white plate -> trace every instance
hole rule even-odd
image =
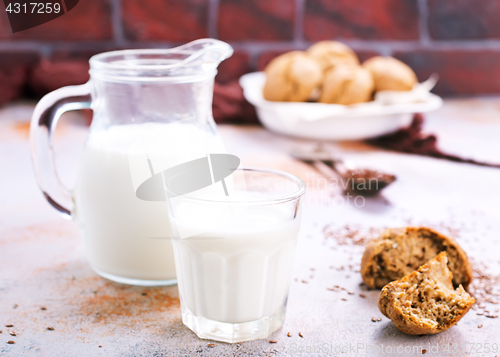
[[[436,110],[442,106],[442,98],[429,92],[424,101],[415,103],[383,105],[379,103],[373,102],[347,106],[343,105],[308,102],[273,102],[263,99],[263,89],[266,79],[265,72],[257,72],[244,75],[240,79],[240,83],[243,88],[245,98],[255,106],[259,119],[265,127],[272,131],[296,137],[321,140],[360,140],[387,134],[410,124],[414,113],[422,113]]]

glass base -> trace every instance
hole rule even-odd
[[[281,310],[276,314],[272,316],[262,318],[258,320],[242,323],[228,323],[211,320],[203,317],[197,317],[188,308],[182,308],[182,322],[195,333],[199,338],[230,343],[235,343],[259,339],[264,339],[282,326],[285,320],[286,306],[283,306]]]
[[[92,268],[98,275],[112,281],[119,283],[128,285],[141,286],[169,286],[177,284],[177,279],[157,280],[147,280],[127,278],[113,275],[111,274],[105,273],[97,269]]]

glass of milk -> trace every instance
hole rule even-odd
[[[101,276],[120,283],[146,286],[176,284],[176,276],[165,195],[157,195],[162,190],[160,174],[164,171],[190,161],[205,157],[212,153],[225,153],[212,116],[212,100],[214,80],[218,64],[233,53],[232,48],[226,43],[211,39],[201,39],[176,48],[164,49],[139,49],[107,52],[95,55],[90,60],[90,81],[84,85],[65,87],[48,94],[37,104],[32,119],[30,137],[33,162],[38,183],[47,201],[66,218],[75,220],[79,226],[87,259],[92,269]],[[68,189],[59,180],[55,166],[52,139],[57,122],[63,112],[85,108],[93,109],[93,119],[80,161],[75,189]]]
[[[228,182],[228,195],[182,195],[168,201],[183,323],[202,338],[232,343],[265,338],[283,325],[301,216],[301,199],[305,191],[305,183],[295,176],[281,171],[257,168],[239,168]]]

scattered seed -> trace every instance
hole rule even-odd
[[[216,346],[216,344],[214,343],[210,343],[206,345],[208,346],[206,347],[212,348]]]
[[[300,332],[298,333],[299,337],[304,338],[303,334]]]
[[[47,330],[52,331],[56,330],[53,328],[55,327],[47,327]]]
[[[143,293],[140,295],[144,296],[147,296],[147,293]]]
[[[16,336],[16,333],[14,332],[10,332],[8,333],[12,336]]]
[[[343,298],[340,299],[343,301],[347,301],[347,299]]]
[[[44,311],[47,310],[47,309],[48,308],[44,307],[39,308]]]
[[[12,308],[15,309],[18,307],[18,304],[14,304]]]
[[[9,340],[11,341],[7,341],[8,344],[15,344],[15,341]]]
[[[273,343],[271,344],[277,343],[277,340],[269,340],[269,343]]]
[[[348,292],[350,291],[346,292],[349,294],[347,295],[353,295],[356,293],[352,292]]]
[[[488,318],[498,318],[498,315],[484,315]]]
[[[477,326],[479,327],[477,328],[482,328],[484,326],[481,324]]]
[[[311,271],[315,271],[315,268],[310,268]]]
[[[371,318],[372,322],[379,322],[383,320],[379,317],[377,318],[378,317],[373,317]]]
[[[6,327],[13,327],[15,326],[11,324],[7,324],[7,325],[4,326]]]
[[[302,280],[302,283],[309,283],[305,280]]]
[[[479,312],[478,311],[477,315],[481,316],[485,314],[481,312]]]
[[[288,337],[292,337],[292,335],[289,331],[287,334]]]
[[[97,346],[100,348],[102,348],[102,345]]]
[[[366,298],[366,295],[362,294],[360,294],[358,295],[362,298]]]

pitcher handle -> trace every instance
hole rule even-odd
[[[61,115],[65,112],[75,110],[91,108],[90,81],[83,85],[63,87],[45,95],[37,104],[32,116],[30,128],[30,139],[31,155],[38,184],[48,202],[67,219],[72,219],[72,213],[74,205],[72,193],[70,189],[66,188],[60,179],[55,166],[53,146],[53,134],[58,121]]]

